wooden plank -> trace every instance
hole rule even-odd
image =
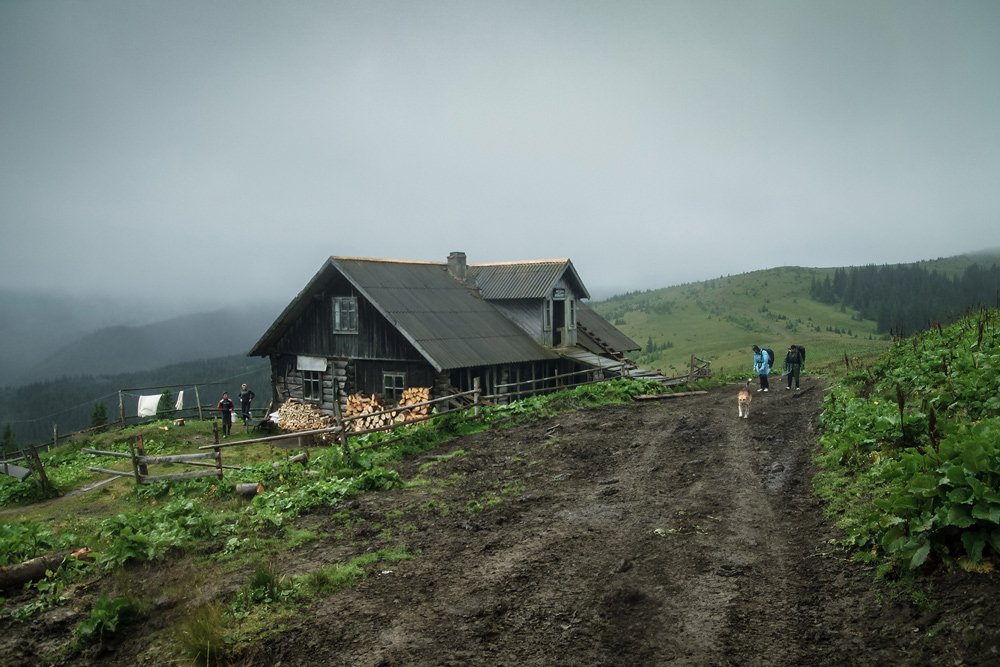
[[[0,464],[0,469],[3,473],[19,480],[23,480],[31,474],[31,469],[4,462],[3,464]]]
[[[217,476],[218,472],[213,464],[213,470],[195,471],[170,475],[151,476],[147,475],[142,475],[140,479],[140,483],[146,484],[159,481],[177,481],[202,477],[211,476]]]
[[[214,457],[214,453],[208,452],[203,453],[197,453],[173,455],[153,456],[141,456],[137,457],[139,463],[144,464],[154,464],[177,463]]]
[[[120,477],[135,477],[133,472],[114,470],[95,467],[88,467],[89,471],[112,475]]]
[[[643,400],[647,400],[670,399],[683,397],[708,394],[708,391],[698,391],[682,392],[659,394],[647,394],[634,396],[633,400],[639,401]]]
[[[82,449],[81,452],[86,454],[101,455],[117,457],[124,458],[132,458],[131,454],[118,452],[100,450],[90,449]]]

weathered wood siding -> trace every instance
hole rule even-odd
[[[353,382],[353,389],[347,393],[377,394],[381,395],[383,391],[383,372],[406,373],[406,388],[417,387],[433,387],[437,372],[427,363],[382,361],[355,360],[353,364],[354,371]]]
[[[423,356],[381,314],[342,277],[338,276],[312,297],[312,302],[288,328],[275,346],[276,351],[331,358],[373,359],[409,361],[423,361]],[[346,296],[356,297],[358,304],[358,333],[334,334],[332,321],[333,313],[332,298]]]

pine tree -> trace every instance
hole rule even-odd
[[[90,427],[101,430],[107,425],[108,420],[106,407],[103,402],[99,401],[94,406],[90,421]]]
[[[172,418],[175,412],[175,400],[170,390],[168,389],[163,392],[158,403],[156,415],[157,419],[168,419]]]
[[[2,454],[3,458],[7,458],[16,454],[18,450],[14,434],[11,426],[8,422],[5,426],[2,438],[0,441],[0,454]]]

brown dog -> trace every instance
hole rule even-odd
[[[749,418],[750,404],[752,400],[752,395],[749,388],[750,384],[750,380],[748,380],[743,388],[739,392],[737,397],[738,403],[739,418]]]

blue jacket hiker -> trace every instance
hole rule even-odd
[[[758,391],[768,391],[768,375],[770,371],[769,359],[767,353],[758,346],[753,344],[752,349],[754,353],[754,371],[758,374],[759,380],[759,386]]]

